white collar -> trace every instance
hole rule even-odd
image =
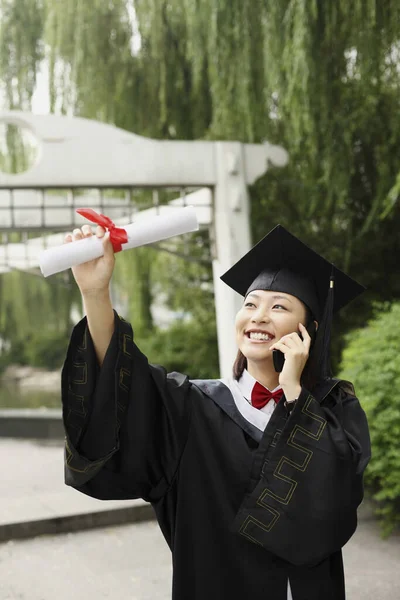
[[[251,394],[255,384],[257,381],[245,368],[241,377],[237,382],[239,386],[241,392],[244,397],[251,404]],[[269,390],[270,392],[274,392],[281,388],[279,384],[274,390]],[[267,386],[262,386],[265,387]]]
[[[239,386],[239,382],[232,378],[220,379],[230,390],[237,408],[241,414],[247,421],[251,423],[261,431],[264,431],[267,424],[275,408],[275,402],[269,402],[262,409],[258,409],[252,406],[250,402],[244,397]]]
[[[255,383],[256,383],[256,379],[249,374],[247,370],[244,370],[239,382],[231,378],[221,380],[230,390],[234,399],[237,408],[244,418],[251,423],[261,431],[264,431],[266,426],[270,419],[275,408],[275,402],[268,402],[263,408],[259,409],[252,406],[251,401],[251,393]],[[278,386],[274,391],[280,388],[282,386]]]

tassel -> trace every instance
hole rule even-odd
[[[331,362],[331,355],[330,350],[333,314],[334,300],[334,289],[335,279],[333,273],[330,278],[330,283],[322,320],[320,326],[320,343],[318,361],[318,369],[319,375],[322,380],[332,377]]]

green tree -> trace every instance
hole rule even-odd
[[[16,271],[0,275],[0,337],[2,345],[1,365],[4,366],[7,362],[26,363],[41,365],[47,364],[50,368],[61,365],[60,352],[57,359],[57,347],[65,346],[71,323],[71,308],[77,300],[77,295],[68,276],[57,279],[50,282],[36,276]],[[44,0],[0,0],[0,91],[3,108],[30,110],[40,64],[44,56],[44,34],[45,12]],[[25,141],[20,129],[10,124],[5,130],[6,135],[2,142],[1,167],[8,172],[17,172],[25,170],[30,162],[32,149]],[[19,234],[13,233],[10,239],[11,243],[19,241]]]
[[[44,18],[44,0],[0,0],[0,89],[4,98],[4,105],[8,108],[15,109],[29,109],[32,96],[35,88],[38,69],[40,63],[44,55],[43,30]]]
[[[16,271],[0,276],[0,337],[3,347],[2,367],[9,363],[30,364],[41,367],[46,366],[50,369],[60,367],[62,363],[60,349],[67,344],[71,326],[71,310],[74,305],[79,307],[80,303],[79,294],[76,287],[72,282],[71,275],[48,282],[41,277]]]
[[[366,485],[377,505],[384,527],[384,532],[389,533],[400,521],[400,457],[399,450],[400,428],[400,361],[399,357],[400,319],[400,304],[375,306],[375,318],[369,322],[368,326],[353,333],[347,337],[347,344],[343,354],[341,377],[353,381],[357,394],[361,400],[369,421],[372,447],[372,458],[366,473]]]
[[[350,3],[343,0],[285,0],[278,2],[255,0],[126,0],[81,2],[77,0],[44,0],[45,35],[36,32],[32,39],[45,41],[51,76],[51,105],[53,110],[106,121],[140,134],[157,138],[238,140],[244,142],[259,142],[265,139],[284,145],[290,153],[290,165],[281,171],[270,170],[251,190],[253,241],[260,239],[278,221],[369,287],[368,294],[342,314],[335,326],[339,334],[364,323],[370,314],[371,300],[399,299],[400,285],[395,274],[395,258],[400,252],[398,196],[400,136],[398,114],[399,80],[399,4],[396,0],[356,0]],[[135,313],[150,318],[143,308],[149,301],[148,289],[141,296],[131,280],[125,279],[127,294],[135,295]],[[10,32],[18,21],[16,0],[8,0]],[[143,280],[146,260],[137,254],[135,270]],[[174,268],[182,273],[182,288],[189,276],[178,258]],[[192,314],[196,319],[198,304],[192,302]],[[337,361],[341,350],[340,342],[334,351]],[[151,261],[152,271],[158,261]]]

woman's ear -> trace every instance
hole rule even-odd
[[[319,324],[318,323],[315,319],[314,321],[315,327],[315,331],[319,330],[318,329]]]

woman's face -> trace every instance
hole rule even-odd
[[[263,362],[271,360],[272,356],[270,346],[284,336],[299,330],[298,323],[305,325],[306,309],[303,303],[295,297],[289,294],[275,291],[254,290],[245,299],[242,307],[237,314],[235,322],[236,330],[236,338],[238,347],[249,362]]]

